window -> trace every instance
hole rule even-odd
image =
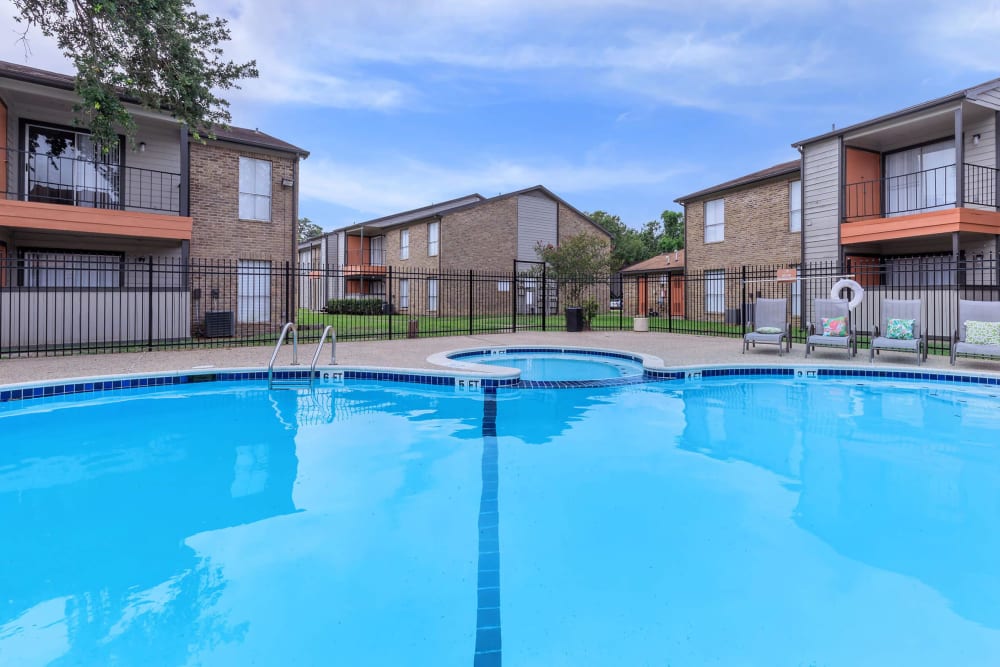
[[[801,184],[801,180],[796,180],[789,183],[789,230],[792,232],[800,232],[802,219],[801,214],[802,199]]]
[[[709,243],[720,242],[724,240],[724,224],[725,212],[724,199],[718,199],[705,202],[704,208],[705,228],[705,243]]]
[[[271,165],[269,161],[244,157],[240,157],[239,164],[239,219],[247,220],[270,221],[271,189]]]
[[[437,256],[439,251],[439,222],[432,222],[428,224],[428,256]]]
[[[409,279],[401,279],[399,283],[399,305],[402,310],[409,307]]]
[[[384,251],[383,247],[384,243],[384,236],[378,236],[370,238],[370,252],[369,263],[373,266],[380,266],[384,265]]]
[[[955,143],[953,139],[946,140],[885,155],[886,194],[886,215],[901,215],[918,211],[950,207],[956,203]]]
[[[437,311],[438,307],[438,279],[428,279],[427,283],[428,299],[428,311]]]
[[[725,272],[722,270],[705,271],[705,309],[707,313],[723,313],[725,304]]]
[[[409,230],[401,230],[400,235],[400,259],[405,260],[409,258]]]
[[[271,321],[271,261],[238,260],[237,269],[237,296],[238,318],[240,322],[249,323],[265,323]]]
[[[116,254],[77,253],[54,250],[52,251],[25,251],[22,256],[23,260],[23,287],[111,288],[121,286],[121,274],[123,255]]]
[[[950,254],[949,255],[923,256],[904,258],[889,258],[885,260],[886,270],[886,284],[891,287],[899,288],[928,287],[953,285],[957,284],[955,263]]]

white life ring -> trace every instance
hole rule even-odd
[[[841,299],[840,293],[845,288],[851,288],[853,296],[849,303],[849,307],[852,311],[861,303],[864,297],[865,291],[856,281],[847,278],[838,280],[833,286],[830,293],[831,299]]]

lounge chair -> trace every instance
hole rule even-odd
[[[809,323],[806,344],[806,358],[816,346],[841,348],[845,349],[849,359],[856,353],[856,340],[851,321],[849,304],[848,300],[822,299],[815,299],[814,304],[814,322]]]
[[[926,359],[927,351],[926,335],[922,326],[922,300],[902,300],[884,299],[881,304],[880,325],[876,327],[870,346],[870,362],[874,362],[876,353],[882,350],[916,352],[918,366]]]
[[[967,300],[959,300],[958,315],[958,327],[953,337],[951,348],[951,365],[955,364],[958,355],[967,355],[993,357],[1000,357],[1000,302],[991,302]]]
[[[782,350],[785,345],[790,352],[791,347],[790,322],[787,317],[786,298],[775,299],[758,298],[755,303],[753,311],[752,331],[744,335],[743,344],[743,354],[751,344],[755,347],[757,343],[778,345],[778,356],[782,356]]]

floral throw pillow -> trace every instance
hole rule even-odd
[[[765,334],[778,334],[782,333],[782,329],[778,327],[761,326],[756,329],[756,333]]]
[[[983,345],[1000,345],[1000,322],[983,322],[970,320],[965,322],[966,334],[966,342],[970,344]]]
[[[823,330],[823,336],[840,337],[847,336],[846,317],[841,315],[840,317],[826,318],[821,318]]]
[[[887,322],[887,326],[886,337],[890,339],[901,340],[913,340],[914,336],[913,331],[915,323],[914,319],[889,318]]]

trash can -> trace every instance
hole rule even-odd
[[[566,329],[569,332],[580,332],[583,328],[583,315],[581,307],[568,307],[565,309]]]
[[[407,338],[417,338],[419,334],[419,319],[410,319],[408,322],[408,329]]]

